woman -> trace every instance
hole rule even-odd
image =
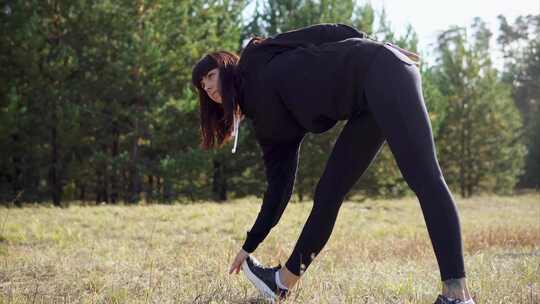
[[[257,140],[262,150],[268,184],[260,211],[243,245],[232,263],[229,273],[238,273],[241,268],[258,289],[272,299],[284,299],[329,239],[343,198],[376,157],[386,140],[406,181],[418,197],[440,270],[443,288],[435,303],[474,303],[466,285],[458,211],[439,167],[430,123],[422,94],[420,74],[414,60],[419,58],[414,54],[390,44],[372,40],[362,32],[343,24],[328,23],[315,25],[279,34],[269,38],[253,37],[243,50],[240,57],[228,52],[214,52],[203,57],[193,68],[192,80],[199,93],[202,137],[202,148],[221,147],[234,136],[233,154],[237,147],[239,123],[245,116],[252,121]],[[321,133],[333,127],[340,120],[348,120],[337,140],[315,191],[313,208],[291,255],[284,266],[264,267],[250,255],[278,222],[291,196],[295,180],[301,144],[306,132]]]

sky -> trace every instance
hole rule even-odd
[[[469,27],[476,16],[481,17],[488,25],[494,34],[491,45],[493,49],[492,57],[497,67],[502,67],[502,56],[496,49],[496,38],[498,34],[498,27],[497,16],[502,13],[511,24],[518,15],[540,14],[540,0],[415,0],[358,0],[358,6],[370,2],[378,14],[384,5],[392,30],[399,34],[405,34],[406,24],[411,24],[419,36],[419,52],[430,62],[434,62],[434,47],[438,33],[448,28],[452,25],[465,26]]]
[[[540,14],[540,0],[449,0],[445,1],[439,0],[372,0],[370,1],[359,1],[359,5],[370,2],[377,12],[381,11],[383,6],[385,7],[392,29],[398,33],[404,34],[406,25],[411,24],[419,36],[419,48],[422,53],[433,59],[433,50],[438,33],[448,28],[452,25],[465,26],[469,27],[472,23],[474,17],[480,17],[486,22],[493,33],[491,45],[493,49],[492,56],[498,66],[501,62],[501,54],[496,51],[496,38],[498,34],[498,23],[497,16],[502,13],[511,24],[518,15]]]

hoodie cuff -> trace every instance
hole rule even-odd
[[[245,241],[243,245],[242,244],[242,249],[249,253],[251,253],[255,251],[259,244],[259,242],[257,242],[251,238],[249,237],[249,233],[248,236]]]

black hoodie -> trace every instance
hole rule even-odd
[[[363,109],[362,94],[365,76],[375,55],[385,44],[371,39],[364,33],[344,24],[326,23],[311,26],[279,34],[256,45],[253,38],[242,51],[238,66],[241,92],[239,102],[243,114],[252,121],[256,137],[262,150],[267,180],[267,187],[258,216],[242,247],[246,252],[253,252],[279,220],[291,196],[297,172],[300,145],[307,132],[322,133],[333,127],[340,120],[346,120]]]

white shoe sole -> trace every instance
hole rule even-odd
[[[264,296],[269,299],[274,304],[277,299],[277,297],[275,293],[261,280],[251,271],[245,260],[242,265],[242,269],[243,269],[245,274],[247,277]]]

